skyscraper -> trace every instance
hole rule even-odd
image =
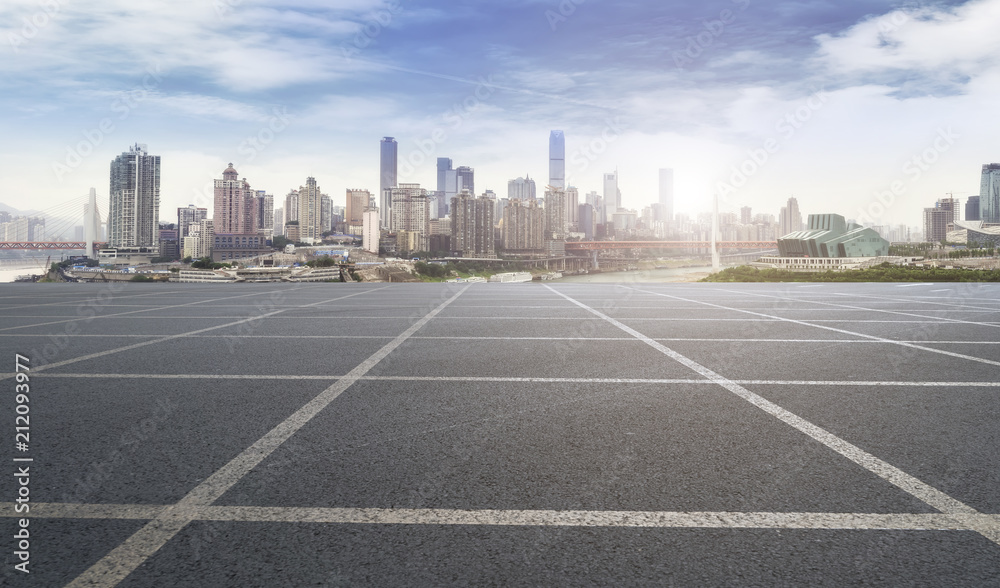
[[[747,225],[752,224],[753,221],[752,208],[748,206],[741,207],[741,224]]]
[[[299,191],[293,189],[286,195],[284,209],[284,220],[285,224],[299,220]]]
[[[508,193],[507,197],[512,200],[514,199],[525,200],[532,200],[536,199],[536,188],[535,181],[526,175],[524,178],[519,177],[508,182]]]
[[[533,199],[521,200],[512,198],[503,209],[503,224],[501,232],[501,242],[503,250],[512,251],[541,251],[544,246],[544,232],[545,214],[543,209],[539,207],[537,200]]]
[[[787,202],[786,206],[781,208],[779,217],[780,235],[778,236],[783,236],[793,232],[801,231],[803,226],[802,218],[796,198],[790,197]]]
[[[966,202],[965,213],[965,220],[970,221],[981,220],[980,213],[980,196],[970,196]]]
[[[1000,163],[984,164],[982,168],[981,187],[979,198],[980,208],[980,219],[986,223],[1000,223]]]
[[[563,131],[559,130],[554,130],[550,132],[549,149],[549,185],[554,188],[563,189],[566,187],[565,168],[565,137]]]
[[[470,194],[475,194],[474,177],[474,169],[467,166],[460,166],[455,171],[457,179],[456,191],[460,193],[464,190],[468,190]]]
[[[177,209],[179,240],[190,235],[190,229],[192,224],[197,224],[202,220],[208,218],[208,212],[207,208],[197,208],[193,204],[186,207],[180,207]]]
[[[486,195],[476,199],[470,192],[464,190],[453,199],[451,205],[452,211],[451,216],[452,236],[451,243],[452,249],[459,252],[462,257],[486,257],[491,258],[496,257],[494,235],[494,201]]]
[[[576,187],[570,186],[565,191],[566,199],[565,208],[566,206],[567,228],[568,232],[577,232],[579,223],[579,192]]]
[[[213,222],[215,233],[220,234],[245,234],[257,232],[257,212],[254,199],[256,195],[245,180],[238,179],[238,174],[231,163],[223,172],[223,178],[214,180],[214,205]]]
[[[618,186],[618,176],[616,171],[612,173],[605,173],[604,176],[603,188],[604,188],[602,205],[598,214],[598,224],[602,224],[607,225],[613,213],[621,208],[621,195]]]
[[[257,217],[257,223],[258,231],[264,234],[270,238],[274,233],[274,226],[275,222],[274,215],[274,200],[273,195],[268,194],[263,190],[256,191]]]
[[[306,243],[319,242],[322,238],[321,222],[322,218],[322,195],[314,177],[308,177],[305,186],[301,186],[298,192],[298,206],[299,240]]]
[[[321,194],[321,210],[320,231],[320,235],[332,231],[333,208],[332,199],[327,194]]]
[[[346,201],[345,222],[348,226],[347,232],[354,235],[360,235],[363,229],[363,216],[365,211],[369,206],[371,194],[368,190],[347,189],[346,194]]]
[[[437,158],[437,164],[436,211],[436,218],[443,218],[448,215],[451,200],[457,193],[457,178],[452,167],[453,161],[449,158]]]
[[[108,233],[109,247],[155,247],[158,239],[158,229],[160,194],[160,156],[152,156],[148,154],[146,144],[136,144],[111,162],[110,175]]]
[[[403,231],[416,234],[415,248],[407,249],[411,251],[429,251],[429,223],[430,219],[429,200],[426,194],[426,190],[421,189],[419,184],[412,184],[402,183],[392,190],[392,200],[393,212],[391,216],[392,224],[392,231],[397,232]]]
[[[655,220],[669,222],[673,220],[674,210],[674,182],[673,169],[667,168],[661,168],[659,171],[659,206],[660,216]]]
[[[398,145],[393,137],[384,137],[380,144],[380,180],[379,197],[382,228],[388,229],[390,225],[391,207],[391,188],[397,187],[397,163]]]

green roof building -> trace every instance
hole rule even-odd
[[[792,232],[778,239],[779,257],[847,258],[854,258],[887,256],[889,251],[889,242],[872,229],[862,227],[854,223],[847,223],[843,216],[835,214],[821,214],[808,216],[808,228],[802,231]]]

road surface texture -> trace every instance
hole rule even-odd
[[[754,586],[933,585],[1000,586],[1000,286],[969,284],[554,284],[4,285],[0,290],[0,343],[5,361],[0,480],[4,586],[244,586],[601,585]],[[29,401],[16,402],[15,354],[28,358]],[[28,575],[17,570],[21,519],[28,520]],[[17,450],[14,416],[29,409],[30,441]]]

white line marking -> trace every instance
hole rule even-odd
[[[261,318],[286,312],[288,310],[279,310],[257,316],[253,316],[242,320],[179,334],[167,336],[122,347],[80,356],[57,362],[46,364],[32,368],[34,375],[43,371],[58,367],[122,352],[206,332],[258,320]],[[361,295],[389,287],[385,287],[357,292],[333,300],[338,300]],[[0,377],[0,381],[13,377],[15,374],[6,374]],[[298,308],[305,308],[321,303],[315,303]]]
[[[545,285],[549,289],[639,339],[676,361],[709,379],[764,411],[812,438],[883,479],[946,514],[980,514],[976,510],[852,444],[836,436],[738,384],[724,377],[618,321]]]
[[[768,512],[585,511],[573,510],[492,510],[347,508],[229,506],[196,506],[181,508],[163,505],[126,505],[35,503],[32,507],[32,516],[46,518],[124,520],[147,520],[171,516],[178,520],[199,521],[400,525],[542,526],[654,528],[793,529],[833,530],[966,531],[1000,531],[1000,514],[957,514]],[[15,503],[1,503],[0,517],[22,517],[14,509]]]
[[[484,376],[366,376],[357,378],[362,381],[441,382],[482,382],[625,384],[715,384],[712,380],[698,379],[605,378],[516,377]],[[327,381],[341,379],[342,375],[294,375],[214,374],[182,374],[90,373],[42,373],[37,376],[43,378],[87,379],[159,379],[262,380],[310,380]],[[1000,381],[952,381],[948,382],[934,381],[912,381],[794,380],[752,380],[732,379],[736,384],[747,385],[841,386],[862,387],[973,387],[1000,388]]]
[[[171,506],[67,585],[69,587],[98,586],[113,586],[120,582],[194,519],[190,517],[192,508],[209,506],[334,400],[468,289],[468,285],[434,309],[339,380],[275,427],[252,445],[202,482],[176,504]]]

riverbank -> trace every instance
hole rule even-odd
[[[801,272],[773,269],[760,269],[748,266],[733,267],[705,277],[700,282],[740,282],[744,283],[751,282],[1000,282],[1000,270],[982,270],[957,268],[948,269],[918,266],[914,267],[884,264],[876,267],[858,270],[815,272]]]
[[[711,266],[695,266],[695,267],[660,269],[648,269],[622,272],[616,271],[567,276],[554,281],[561,283],[678,283],[697,282],[710,275],[712,270]]]

